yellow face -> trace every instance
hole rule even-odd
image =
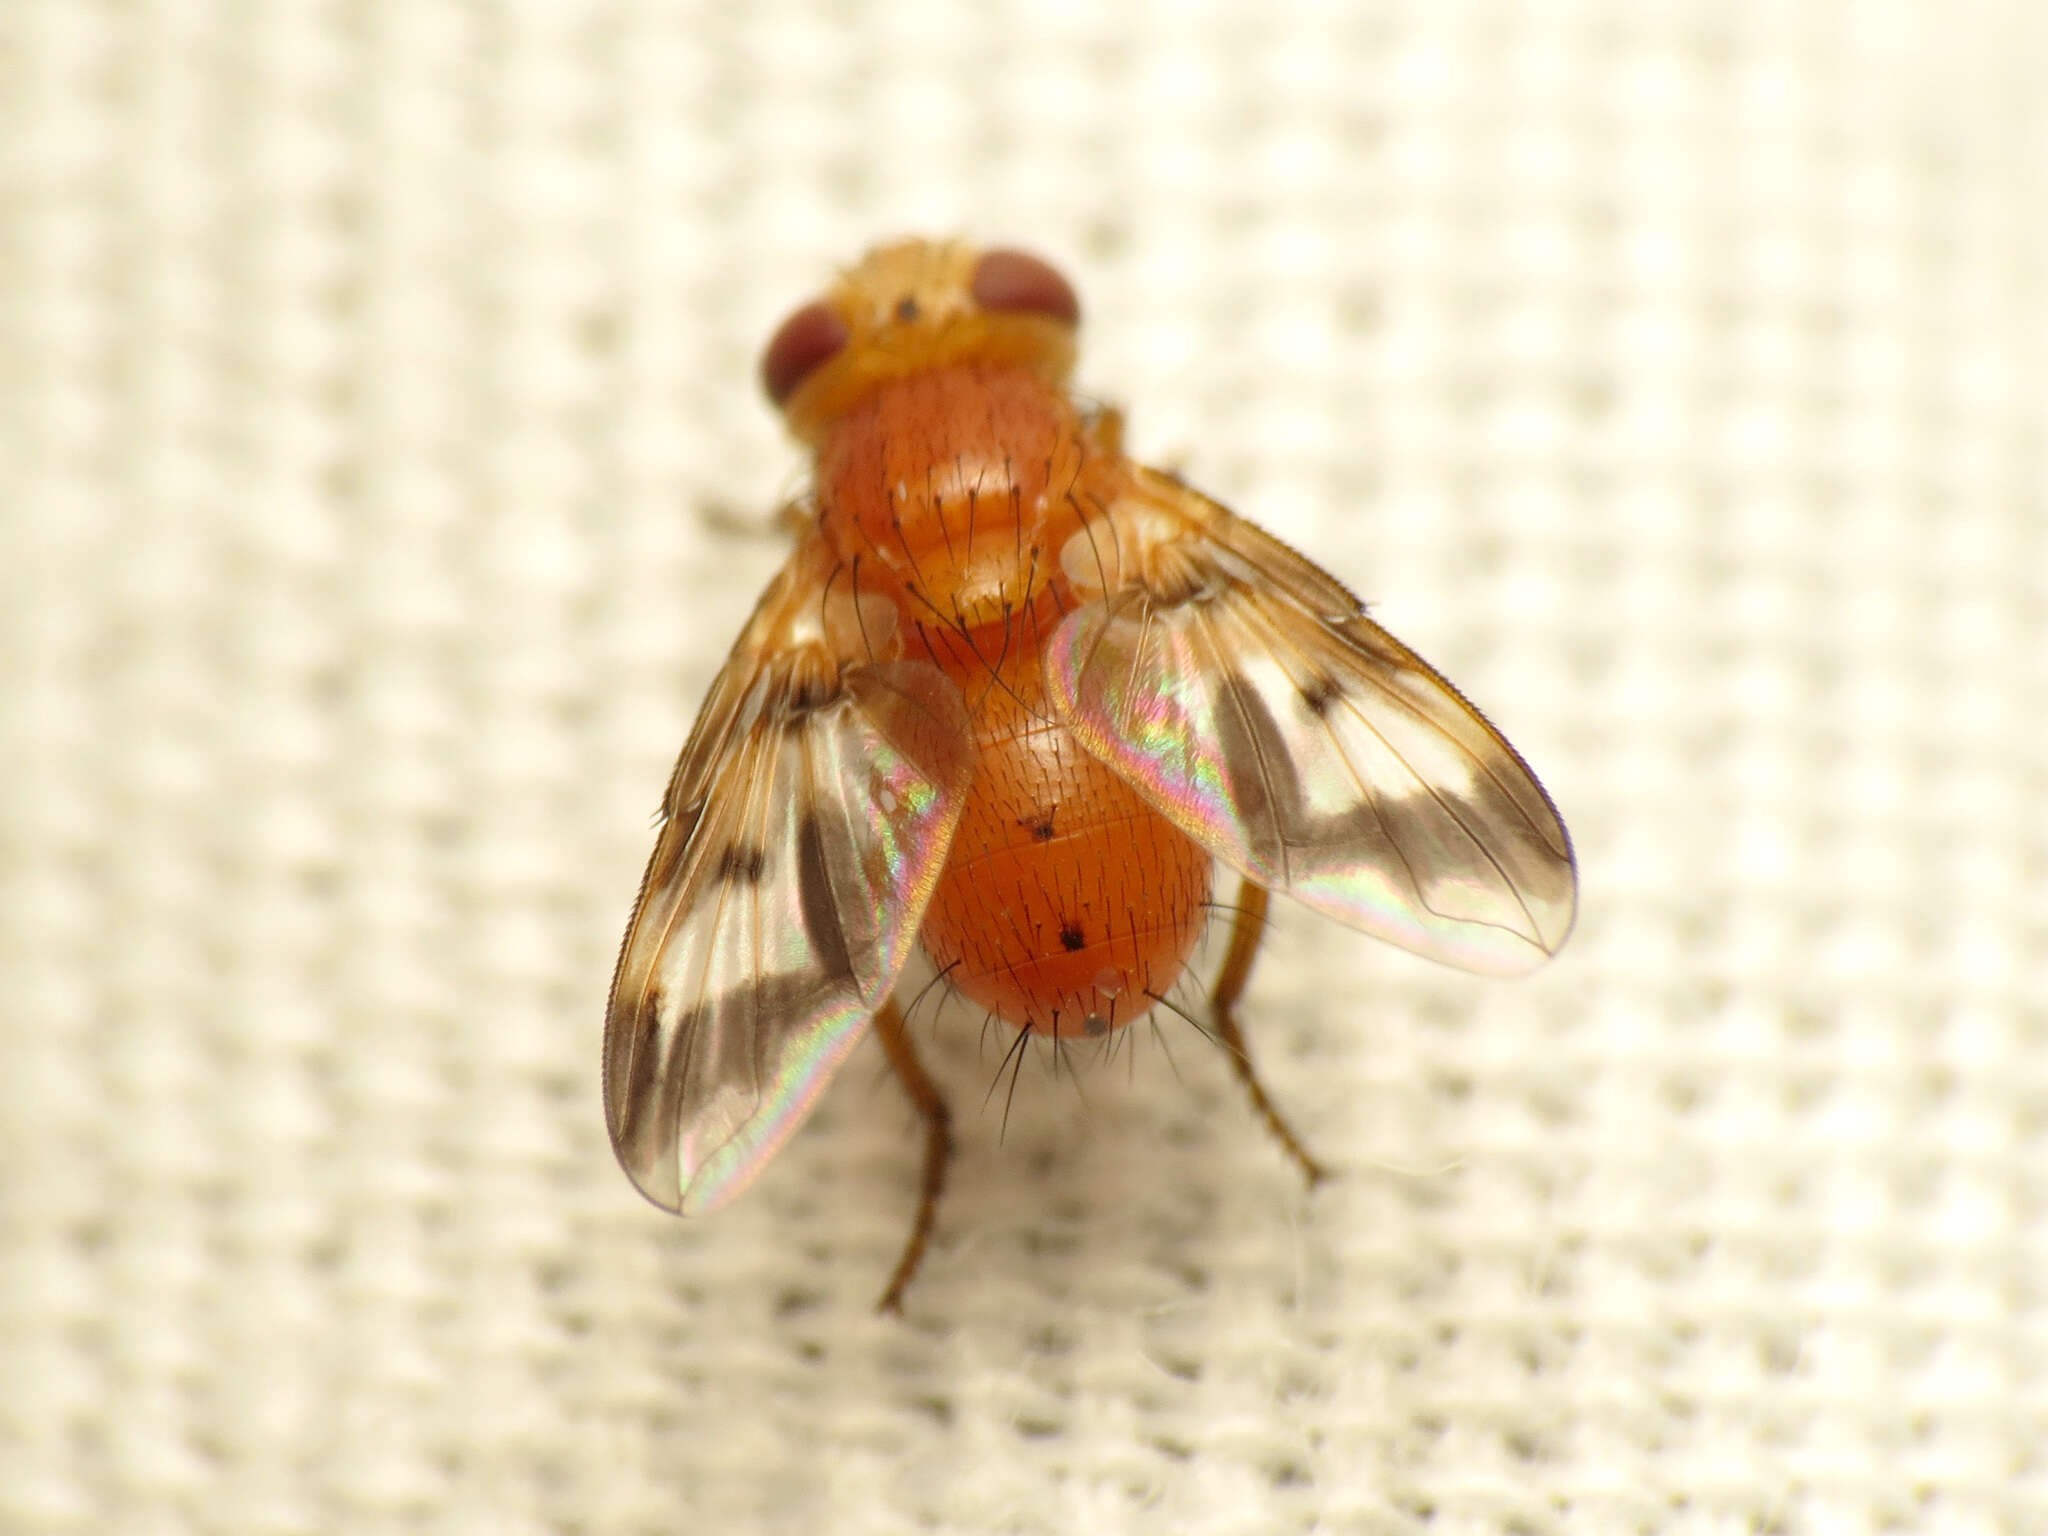
[[[1072,288],[1054,268],[1028,253],[1005,249],[980,250],[962,243],[910,240],[875,249],[844,274],[825,295],[797,310],[779,328],[763,353],[762,383],[798,438],[814,445],[831,423],[884,382],[956,363],[1024,367],[1063,383],[1073,364],[1080,309]]]

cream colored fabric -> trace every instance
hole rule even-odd
[[[318,4],[9,0],[0,19],[0,839],[0,1530],[27,1532],[2042,1532],[2048,1512],[2048,28],[2035,0],[930,6],[411,0]],[[1247,1011],[1266,1082],[1340,1178],[1306,1196],[1206,1043],[1171,1020],[1108,1063],[1030,1061],[1011,1105],[985,1098],[1008,1037],[961,1009],[919,1012],[918,1034],[961,1115],[952,1189],[906,1321],[870,1316],[915,1200],[916,1127],[870,1044],[754,1190],[723,1214],[684,1224],[643,1205],[611,1162],[596,1095],[602,1001],[666,770],[777,546],[729,531],[801,483],[751,372],[769,327],[865,243],[911,230],[1028,243],[1064,263],[1089,307],[1083,380],[1131,409],[1133,443],[1315,555],[1489,710],[1545,777],[1578,837],[1586,893],[1579,933],[1540,978],[1482,983],[1285,911]]]

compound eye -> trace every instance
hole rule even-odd
[[[851,338],[847,324],[822,301],[815,301],[795,311],[779,327],[765,349],[760,368],[765,391],[776,406],[782,405],[809,376],[843,349]]]
[[[1074,289],[1056,269],[1036,256],[1012,249],[993,249],[982,254],[975,267],[970,289],[975,302],[986,311],[1038,314],[1072,327],[1078,325],[1080,310]]]

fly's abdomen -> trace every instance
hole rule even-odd
[[[976,776],[922,931],[922,945],[955,989],[1016,1026],[1059,1036],[1102,1034],[1142,1016],[1178,980],[1200,931],[1210,887],[1211,857],[1155,811],[1046,713],[1035,654],[966,684],[984,696],[978,715]]]

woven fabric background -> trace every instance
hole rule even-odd
[[[2033,0],[1414,0],[1127,6],[388,0],[9,0],[0,11],[0,847],[0,1528],[10,1532],[2015,1532],[2048,1531],[2048,111],[2048,14]],[[753,1191],[717,1217],[682,1223],[645,1206],[613,1165],[596,1094],[602,1000],[669,763],[778,546],[733,529],[802,483],[752,372],[771,325],[870,242],[910,230],[1031,244],[1070,269],[1089,309],[1082,382],[1132,409],[1132,442],[1327,563],[1488,709],[1544,776],[1578,837],[1586,899],[1558,963],[1512,985],[1443,972],[1292,910],[1262,960],[1247,1019],[1269,1086],[1340,1178],[1305,1194],[1211,1049],[1177,1024],[1073,1079],[1033,1061],[1008,1120],[983,1098],[1005,1044],[960,1007],[918,1021],[962,1120],[953,1186],[906,1320],[870,1315],[915,1201],[916,1125],[870,1043]]]

